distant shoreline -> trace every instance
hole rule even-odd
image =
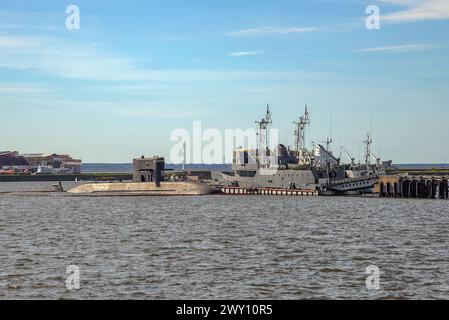
[[[65,174],[43,175],[18,174],[4,175],[0,175],[0,182],[52,182],[61,181],[65,182],[72,181],[70,182],[77,181],[129,181],[133,179],[132,173],[83,173],[79,174]]]
[[[81,165],[81,171],[84,173],[99,173],[103,172],[114,173],[133,173],[133,163],[86,163]],[[185,164],[185,170],[198,170],[221,171],[231,171],[231,164]],[[182,170],[182,164],[167,164],[166,162],[165,167],[168,170]]]
[[[133,167],[132,163],[84,163],[81,168],[83,173],[99,173],[103,172],[114,173],[129,173],[133,172]],[[222,171],[230,171],[232,166],[231,164],[186,164],[185,167],[186,170],[199,170]],[[411,169],[409,170],[430,169],[449,169],[449,163],[445,164],[392,164],[399,169],[404,170]],[[182,170],[182,165],[178,164],[166,164],[166,168],[170,170]]]
[[[132,163],[115,164],[101,163],[87,163],[82,165],[82,173],[78,174],[35,175],[14,174],[10,175],[0,175],[0,182],[32,182],[55,181],[125,181],[132,180],[133,167]],[[393,165],[396,169],[387,170],[387,174],[400,174],[407,173],[415,175],[449,175],[449,164],[399,164]],[[230,171],[233,165],[227,164],[185,164],[185,170],[190,171],[202,170],[216,172]],[[166,170],[182,170],[182,165],[166,164]]]

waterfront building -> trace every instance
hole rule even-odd
[[[81,166],[82,160],[74,159],[70,156],[65,154],[47,153],[38,153],[36,154],[23,154],[23,156],[29,164],[31,169],[34,170],[38,169],[40,167],[49,167],[61,173],[74,173],[76,174],[81,172]]]

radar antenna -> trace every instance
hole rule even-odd
[[[332,154],[331,149],[330,151],[331,147],[330,147],[333,142],[333,139],[328,137],[326,140],[327,141],[321,141],[326,144],[326,152],[329,152],[327,153]]]

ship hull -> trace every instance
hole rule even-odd
[[[221,185],[238,186],[244,188],[268,188],[291,189],[314,188],[317,186],[317,178],[312,170],[271,170],[264,172],[258,170],[254,172],[248,171],[247,172],[241,171],[234,171],[232,175],[228,173],[221,173]]]

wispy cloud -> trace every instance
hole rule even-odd
[[[229,56],[236,57],[253,56],[261,54],[261,52],[259,51],[239,51],[237,52],[232,52],[228,54]]]
[[[78,78],[94,80],[107,80],[125,78],[129,72],[137,71],[127,59],[118,58],[107,54],[103,54],[98,50],[98,46],[87,43],[74,43],[60,38],[45,36],[22,36],[0,35],[0,68],[5,68],[36,71],[64,78]]]
[[[420,51],[436,49],[438,46],[431,44],[411,44],[407,45],[403,45],[389,46],[379,47],[367,48],[359,50],[361,52],[374,52],[395,53],[403,53]]]
[[[204,112],[192,111],[170,106],[152,105],[128,106],[123,107],[123,105],[118,106],[110,109],[113,114],[120,117],[132,118],[136,118],[140,119],[145,118],[151,119],[158,118],[186,118],[197,117],[205,114]]]
[[[228,35],[238,37],[256,36],[273,35],[283,35],[298,34],[303,33],[320,31],[321,29],[317,27],[270,27],[263,27],[244,29],[235,31],[228,33]]]
[[[6,95],[10,94],[15,95],[19,94],[20,95],[36,94],[45,93],[49,91],[46,87],[39,85],[23,83],[18,84],[4,83],[0,83],[0,94]]]
[[[71,101],[67,99],[56,98],[49,96],[42,98],[38,98],[30,100],[29,97],[23,96],[10,98],[2,96],[0,99],[0,104],[12,106],[7,112],[11,112],[33,114],[51,113],[64,112],[68,110],[77,110],[80,112],[88,111],[122,118],[139,119],[160,119],[189,118],[203,116],[212,112],[206,108],[196,109],[192,108],[186,109],[185,107],[175,103],[171,104],[164,103],[158,104],[150,103],[129,103],[105,101],[99,101],[81,100]]]
[[[384,3],[405,7],[406,9],[385,14],[381,16],[382,21],[389,23],[402,23],[422,21],[433,20],[438,20],[449,19],[449,0],[378,0]]]
[[[4,68],[35,71],[60,78],[105,81],[152,81],[176,83],[210,81],[223,81],[239,79],[244,80],[256,80],[263,75],[276,78],[288,76],[283,72],[250,71],[232,70],[188,69],[153,69],[143,68],[130,58],[112,54],[97,44],[87,43],[75,43],[62,38],[37,36],[20,36],[0,35],[0,68]],[[240,53],[241,57],[246,53]]]
[[[12,36],[0,35],[0,49],[20,49],[31,48],[35,47],[39,45],[39,41],[36,39],[30,37],[22,36]]]

